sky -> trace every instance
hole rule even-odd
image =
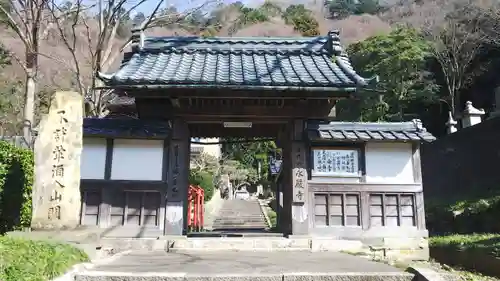
[[[195,8],[200,6],[207,2],[207,0],[164,0],[162,4],[163,7],[175,6],[178,11],[183,11]],[[146,15],[152,12],[152,11],[156,6],[160,0],[148,0],[139,7],[136,12],[142,12]],[[264,2],[264,0],[240,0],[244,4],[249,6]],[[214,2],[208,6],[212,6],[219,3],[230,4],[239,0],[212,0]],[[135,1],[130,1],[129,5],[133,5]]]

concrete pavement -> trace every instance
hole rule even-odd
[[[334,252],[237,252],[230,251],[204,252],[177,252],[173,253],[162,251],[136,251],[120,257],[113,261],[106,264],[96,266],[92,271],[145,273],[150,272],[176,273],[197,275],[204,274],[253,274],[257,273],[272,274],[309,272],[348,272],[352,273],[367,272],[401,273],[402,270],[385,264],[371,261],[364,258],[342,253]]]

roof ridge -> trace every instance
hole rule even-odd
[[[324,41],[325,43],[329,40],[328,36],[302,37],[211,37],[189,36],[154,36],[150,37],[145,37],[144,40],[147,41],[151,41],[156,40],[165,42],[166,41],[191,41],[199,43],[213,43],[246,44],[255,44],[255,43],[272,45],[279,44],[292,44],[308,42],[313,41]]]
[[[223,55],[232,54],[241,54],[250,55],[254,54],[259,55],[267,54],[274,55],[316,55],[320,56],[325,55],[329,55],[328,50],[324,49],[317,50],[303,49],[272,49],[268,50],[250,49],[213,49],[208,47],[204,48],[186,48],[166,47],[164,48],[152,48],[154,49],[145,48],[139,51],[133,53],[145,54],[156,54],[160,53],[169,54],[192,54],[196,53],[203,54],[225,54]]]
[[[412,129],[419,132],[424,132],[427,130],[423,126],[421,120],[417,119],[414,119],[410,121],[394,122],[360,122],[338,121],[333,121],[326,123],[319,123],[315,125],[320,128],[353,129],[360,129],[357,127],[364,127],[364,129],[368,129],[385,130],[398,130],[396,129],[407,130]],[[311,129],[315,129],[314,123],[311,123],[312,126]]]

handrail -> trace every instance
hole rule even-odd
[[[193,231],[202,231],[204,223],[204,191],[202,187],[193,185],[190,185],[188,191],[188,215],[187,213],[188,230]]]

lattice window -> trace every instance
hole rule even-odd
[[[358,194],[349,194],[332,193],[328,194],[315,194],[315,226],[360,226],[360,202]]]
[[[415,198],[413,194],[370,194],[370,224],[372,227],[385,226],[416,226],[416,221]]]
[[[159,192],[128,191],[120,194],[120,196],[114,196],[114,200],[111,205],[111,225],[151,226],[159,226],[159,212],[161,197]]]

